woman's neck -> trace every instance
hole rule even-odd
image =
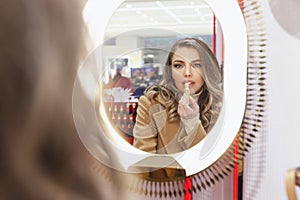
[[[201,95],[203,91],[203,86],[199,91],[193,94],[190,95],[196,100],[198,100],[199,96]]]

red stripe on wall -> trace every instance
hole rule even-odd
[[[192,200],[192,181],[190,177],[186,177],[184,183],[184,189],[185,193],[184,196],[184,200]]]
[[[215,55],[216,53],[216,18],[214,14],[213,19],[213,27],[212,42],[212,51]]]

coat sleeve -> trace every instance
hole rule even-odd
[[[139,102],[137,112],[136,122],[133,131],[134,140],[133,142],[133,146],[141,150],[152,153],[156,153],[157,139],[157,132],[155,124],[153,121],[150,111],[151,103],[145,96],[141,96]]]

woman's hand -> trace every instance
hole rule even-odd
[[[183,95],[180,100],[178,106],[178,113],[182,120],[183,119],[192,119],[199,115],[199,106],[194,98],[190,97],[192,96]]]

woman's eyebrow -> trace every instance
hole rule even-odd
[[[175,62],[184,62],[184,60],[173,60],[172,62],[174,63]]]
[[[201,62],[201,59],[198,59],[191,61],[191,63],[200,62]],[[183,60],[176,60],[172,61],[172,63],[177,62],[186,62]]]
[[[201,59],[198,59],[191,61],[192,63],[197,62],[201,62]]]

